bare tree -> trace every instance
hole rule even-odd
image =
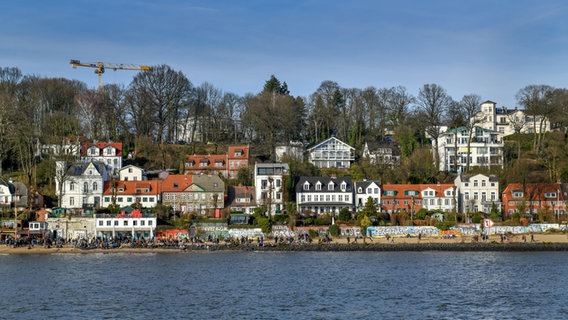
[[[192,84],[181,71],[175,71],[166,65],[152,67],[151,71],[140,72],[135,76],[128,89],[128,103],[130,107],[131,116],[137,126],[137,136],[146,135],[152,136],[159,143],[173,140],[179,122],[179,118],[182,110],[188,107],[192,89]],[[148,127],[142,122],[154,122],[154,126]],[[142,108],[144,111],[140,112]]]
[[[436,84],[425,84],[420,90],[417,99],[418,105],[424,115],[424,119],[427,125],[426,130],[431,139],[434,141],[434,159],[436,168],[439,168],[440,158],[439,160],[438,139],[441,133],[440,128],[447,109],[452,100],[451,98],[442,87]]]
[[[529,85],[520,90],[519,91],[516,96],[518,103],[524,107],[527,114],[533,117],[534,140],[533,141],[533,150],[537,151],[541,149],[546,130],[545,123],[551,119],[557,112],[557,105],[553,103],[553,87],[546,85]]]
[[[470,162],[471,144],[472,136],[476,127],[485,121],[485,118],[481,116],[478,116],[480,110],[481,98],[480,96],[473,94],[463,96],[461,101],[460,101],[459,105],[463,112],[465,119],[466,126],[468,130],[467,153],[466,172],[470,171]]]

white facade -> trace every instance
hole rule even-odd
[[[352,212],[353,208],[354,195],[352,183],[350,177],[301,177],[296,186],[296,195],[297,209],[299,213],[305,215],[314,213],[318,215],[327,214],[337,216],[341,210],[345,208]]]
[[[503,152],[504,148],[503,135],[499,132],[478,127],[474,128],[475,132],[472,134],[470,146],[468,154],[469,130],[465,127],[454,128],[441,134],[438,139],[438,152],[440,160],[439,167],[439,171],[457,171],[461,172],[465,171],[467,163],[467,158],[469,157],[470,168],[475,167],[482,167],[486,168],[495,167],[503,168]],[[431,147],[435,148],[435,143],[433,142]]]
[[[543,132],[547,132],[551,130],[549,119],[538,116],[530,116],[526,114],[524,110],[514,109],[508,109],[504,107],[497,107],[495,102],[490,101],[486,101],[481,104],[481,109],[477,114],[474,120],[478,126],[489,130],[493,130],[499,132],[505,136],[514,134],[516,130],[522,133],[526,133]]]
[[[119,238],[126,237],[136,239],[144,239],[149,240],[155,238],[155,230],[157,222],[156,216],[152,215],[145,215],[141,217],[134,217],[128,216],[122,217],[115,215],[100,215],[96,214],[94,218],[94,228],[96,236],[104,239]]]
[[[275,149],[276,162],[282,162],[284,157],[291,157],[300,161],[304,161],[304,154],[303,156],[304,148],[302,142],[290,142],[290,145],[284,145],[276,146]]]
[[[355,181],[355,206],[358,211],[364,208],[367,202],[369,197],[372,198],[373,202],[377,208],[380,208],[381,200],[381,189],[378,182],[374,181]]]
[[[327,139],[308,150],[309,154],[309,162],[319,168],[350,168],[351,163],[355,160],[354,153],[354,148],[334,137]]]
[[[284,205],[283,193],[284,185],[283,186],[284,177],[288,175],[289,169],[288,164],[282,163],[256,163],[254,170],[255,195],[256,201],[258,206],[269,206],[268,212],[272,215],[281,213],[285,208]]]
[[[108,169],[110,174],[114,175],[118,174],[119,169],[122,168],[122,156],[120,155],[121,151],[112,145],[107,145],[101,149],[96,145],[90,145],[86,150],[86,155],[83,159],[88,161],[101,162],[105,164]]]
[[[458,211],[461,213],[475,213],[477,212],[490,213],[491,209],[494,203],[499,209],[501,205],[499,189],[499,183],[497,177],[492,175],[474,174],[476,175],[459,175],[454,182],[458,191]]]
[[[452,212],[455,208],[455,188],[453,185],[446,184],[442,185],[429,186],[421,190],[422,202],[422,208],[429,210],[440,210],[446,212]]]
[[[65,162],[59,160],[56,164],[58,177],[65,176],[62,178],[56,178],[56,191],[57,195],[61,195],[61,207],[68,209],[73,209],[80,212],[84,210],[91,210],[101,205],[103,197],[104,183],[107,179],[107,173],[106,168],[102,163],[88,162],[77,162],[69,166],[65,167]],[[59,185],[62,179],[63,185]]]
[[[379,164],[386,165],[391,167],[398,166],[400,163],[401,156],[400,149],[394,142],[385,142],[381,143],[377,142],[365,142],[363,153],[363,158],[368,158],[371,164]]]
[[[122,167],[119,171],[119,180],[124,181],[138,181],[145,180],[144,174],[144,170],[143,169],[133,165],[127,165],[129,166]]]

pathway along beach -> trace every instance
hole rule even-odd
[[[542,234],[534,234],[534,243],[530,239],[530,235],[526,235],[526,243],[521,235],[512,235],[502,242],[500,235],[492,235],[487,241],[475,241],[473,236],[458,236],[452,239],[445,239],[437,237],[424,237],[420,240],[416,237],[396,237],[389,240],[385,238],[375,238],[370,241],[368,237],[364,243],[360,237],[355,244],[353,237],[348,242],[346,237],[334,238],[331,243],[319,243],[317,240],[310,244],[291,244],[279,243],[276,246],[272,240],[265,240],[264,246],[260,247],[254,242],[246,245],[238,244],[201,244],[189,245],[183,248],[158,246],[151,248],[136,248],[126,247],[110,249],[82,249],[67,245],[62,248],[37,246],[31,247],[14,247],[0,244],[0,255],[11,254],[63,254],[114,253],[169,253],[215,251],[342,251],[568,251],[568,233],[544,233]]]

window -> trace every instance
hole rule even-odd
[[[153,225],[153,221],[151,220],[149,220],[148,223],[149,226],[152,226]]]
[[[316,190],[321,190],[321,183],[318,182],[316,185],[316,189],[315,187]]]
[[[133,222],[133,226],[137,226],[137,222],[135,219]]]
[[[276,179],[276,187],[279,187],[277,188],[281,187],[281,179]]]
[[[74,197],[70,197],[70,201],[69,199],[70,203],[70,204],[72,207],[75,203],[75,201]]]
[[[98,186],[97,182],[93,182],[93,191],[97,191],[98,190]]]
[[[338,195],[338,201],[341,202],[343,201],[343,195]]]
[[[131,197],[127,197],[127,203],[132,203],[133,202],[133,198]]]
[[[83,187],[83,191],[84,193],[88,192],[88,183],[86,182],[84,182]]]
[[[349,202],[350,200],[350,196],[349,195],[345,195],[345,202]]]
[[[75,187],[74,185],[76,185],[72,182],[71,182],[69,187],[70,191],[73,191]]]
[[[309,190],[309,183],[305,183],[303,186],[303,190]]]
[[[486,180],[481,180],[481,184],[483,188],[484,187],[486,186]]]
[[[472,186],[477,187],[478,187],[478,180],[474,180],[474,185]]]
[[[333,191],[334,189],[334,183],[332,182],[331,181],[328,185],[328,189],[329,191]]]
[[[111,220],[107,220],[106,223],[107,226],[111,226]]]
[[[118,226],[119,224],[118,220],[115,220],[114,222],[114,226]]]
[[[128,226],[128,220],[124,220],[123,223],[124,226]]]
[[[98,223],[99,226],[103,226],[103,221],[101,220],[99,220]]]
[[[143,220],[139,221],[142,222],[140,224],[141,226],[145,226],[145,221]]]

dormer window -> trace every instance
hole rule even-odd
[[[516,190],[512,192],[513,199],[514,198],[521,198],[525,195],[524,194],[522,191]]]
[[[243,155],[243,150],[235,150],[234,155],[236,157],[242,157]]]
[[[342,182],[340,187],[342,192],[345,192],[346,188],[346,186],[347,186],[345,182]]]
[[[304,182],[303,189],[304,190],[309,190],[309,186],[310,186],[308,182],[306,182],[305,184]]]
[[[319,182],[317,182],[315,186],[316,191],[317,190],[321,190],[322,184]]]
[[[328,191],[333,191],[334,189],[334,183],[332,182],[331,181],[328,185]]]
[[[173,183],[173,187],[176,188],[178,188],[178,183]]]
[[[358,189],[358,193],[362,193],[362,189],[360,186]]]

